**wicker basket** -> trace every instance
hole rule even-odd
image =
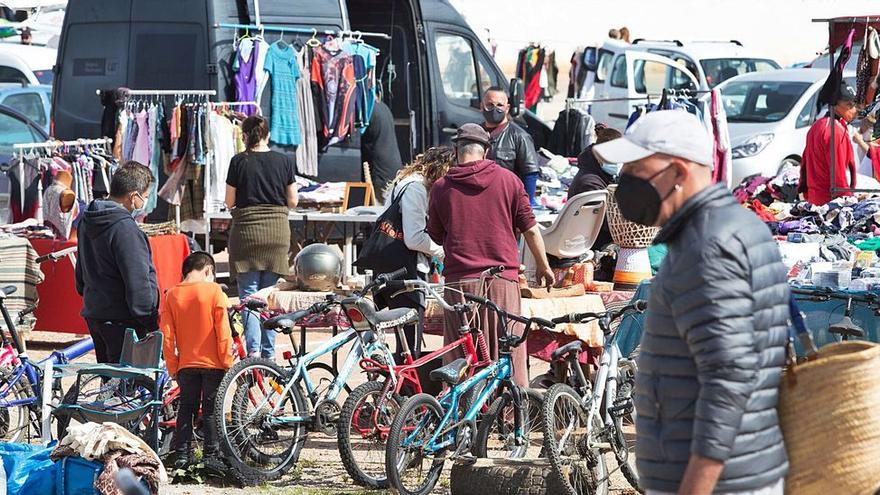
[[[820,349],[817,360],[795,366],[787,371],[780,389],[779,415],[790,463],[785,492],[798,495],[861,494],[874,494],[880,486],[880,344],[860,341],[832,343]]]
[[[618,206],[614,193],[616,189],[616,185],[609,185],[608,189],[609,193],[609,197],[608,206],[606,212],[607,220],[614,243],[621,247],[628,248],[646,248],[650,246],[659,231],[659,227],[647,227],[636,224],[625,219],[622,215]]]

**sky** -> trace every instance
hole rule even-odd
[[[810,22],[814,18],[874,14],[880,18],[880,0],[561,0],[449,0],[466,18],[474,31],[483,36],[487,27],[498,42],[497,58],[503,67],[527,43],[534,40],[557,50],[559,57],[567,58],[576,46],[602,42],[610,28],[628,26],[633,38],[695,40],[738,40],[748,47],[759,48],[784,65],[812,60],[827,44],[827,24]]]

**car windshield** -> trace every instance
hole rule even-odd
[[[846,71],[854,71],[857,69],[857,65],[861,50],[861,44],[853,44],[851,54],[844,69]],[[829,55],[826,53],[821,55],[812,61],[808,66],[814,68],[821,68],[828,69],[830,61]],[[838,48],[835,52],[834,60],[837,61],[841,52],[841,48]]]
[[[777,63],[771,60],[746,58],[723,58],[719,59],[702,59],[700,63],[706,76],[706,81],[710,87],[714,87],[724,81],[736,76],[753,72],[761,72],[779,69],[780,67]]]
[[[722,97],[728,122],[775,122],[783,119],[790,111],[811,84],[806,82],[741,81],[743,82],[733,82],[722,89]]]
[[[47,69],[43,70],[33,70],[34,74],[40,84],[52,85],[54,81],[54,73],[52,69]]]

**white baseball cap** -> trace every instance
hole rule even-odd
[[[603,161],[609,163],[627,163],[640,160],[657,153],[661,153],[682,158],[712,168],[714,163],[714,142],[703,123],[695,116],[684,110],[664,110],[651,112],[640,118],[634,123],[623,137],[593,146],[593,151]]]

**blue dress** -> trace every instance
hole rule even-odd
[[[280,145],[298,145],[302,143],[302,138],[298,116],[296,81],[301,75],[301,70],[292,46],[282,41],[276,41],[269,48],[266,56],[264,70],[270,74],[272,89],[270,135],[270,141]]]

